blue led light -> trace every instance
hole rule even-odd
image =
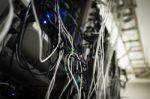
[[[61,10],[59,10],[60,16],[63,21],[65,18],[65,13]]]
[[[48,23],[47,19],[45,17],[41,16],[38,18],[40,19],[40,23],[44,25],[47,25]]]
[[[55,20],[54,19],[54,17],[52,13],[51,12],[47,12],[46,15],[49,21]]]
[[[42,22],[45,24],[47,24],[47,21],[45,20]]]

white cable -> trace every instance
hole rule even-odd
[[[58,23],[59,25],[58,40],[58,42],[55,48],[51,53],[51,54],[46,57],[47,58],[42,59],[43,43],[42,45],[43,40],[42,31],[42,30],[40,26],[40,22],[39,22],[38,18],[35,7],[34,2],[34,0],[31,0],[32,8],[35,20],[36,20],[37,26],[39,30],[38,32],[39,40],[39,59],[41,62],[45,62],[46,61],[50,58],[51,58],[51,56],[55,53],[59,46],[61,38],[60,35],[61,37],[60,32],[61,32],[60,29],[60,22]],[[58,10],[58,12],[59,12],[59,11]]]
[[[102,25],[98,38],[96,51],[95,56],[95,58],[93,66],[93,75],[90,87],[88,94],[88,97],[89,97],[90,92],[91,92],[94,80],[95,76],[94,78],[95,75],[96,67],[97,67],[96,62],[98,61],[96,61],[98,57],[98,53],[101,40],[101,35],[100,34],[103,33],[105,26],[104,24],[105,20]],[[89,99],[90,98],[88,98],[88,99]]]
[[[80,69],[81,69],[81,78],[80,78],[81,80],[80,80],[80,89],[78,85],[76,80],[72,72],[72,69],[71,69],[72,68],[72,65],[71,64],[73,64],[72,62],[74,61],[72,60],[72,56],[74,56],[77,57],[78,60],[80,60],[79,56],[76,53],[71,54],[71,53],[67,55],[67,57],[65,58],[65,60],[68,60],[66,62],[67,63],[66,65],[67,65],[69,73],[71,76],[72,79],[72,78],[75,85],[78,93],[78,99],[80,99],[81,98],[81,90],[82,90],[82,66],[81,66],[81,62],[78,63],[80,64]],[[77,65],[78,65],[78,64]],[[77,67],[78,67],[78,66]]]
[[[14,10],[12,2],[12,0],[9,0],[9,4],[10,8],[9,6],[9,12],[7,17],[6,22],[1,32],[0,33],[0,44],[1,44],[8,32],[11,26],[14,16]]]
[[[67,66],[66,62],[67,64],[67,59],[69,55],[69,53],[65,58],[65,70],[66,70],[69,81],[68,82],[61,93],[58,99],[61,99],[62,96],[69,85],[71,83],[72,79],[73,78],[70,78],[69,74],[66,67]],[[68,65],[69,65],[69,64],[68,63]]]
[[[65,91],[68,87],[72,80],[72,78],[71,78],[62,91],[58,99],[62,99],[61,98]]]
[[[53,88],[54,86],[55,81],[57,72],[60,65],[60,63],[63,57],[64,53],[64,51],[61,51],[59,54],[59,56],[58,61],[56,65],[54,74],[51,81],[50,82],[48,90],[46,94],[46,95],[45,99],[49,99],[50,96]]]
[[[95,84],[94,82],[95,80],[94,81],[95,77],[94,78],[95,74],[96,71],[98,72],[97,76],[98,79],[97,80],[96,85],[97,83],[98,84],[97,89],[97,90],[99,94],[96,94],[99,96],[96,96],[96,99],[99,99],[101,97],[102,91],[98,89],[103,89],[104,95],[104,99],[106,98],[105,94],[106,96],[106,88],[105,81],[106,79],[104,75],[105,75],[104,72],[104,53],[103,38],[104,38],[103,35],[104,30],[105,26],[105,21],[106,21],[108,16],[107,15],[106,13],[106,19],[105,17],[102,23],[102,26],[99,34],[102,34],[102,36],[99,35],[97,43],[97,45],[95,57],[93,68],[93,76],[90,88],[88,94],[88,99],[89,99],[92,94],[91,93],[91,89],[92,91],[92,93],[95,89],[94,87],[93,90],[92,89],[93,84]],[[100,75],[100,71],[97,71],[98,70],[100,69],[95,70],[97,69],[95,68],[101,68],[99,66],[103,67],[102,68],[102,83],[103,81],[102,85],[99,81],[99,77],[98,76],[100,76],[99,73]],[[102,50],[102,54],[100,58],[101,62],[101,65],[96,65],[100,62],[96,61],[99,59],[98,56],[99,58],[98,53],[99,50]],[[101,45],[100,43],[102,39],[102,43]],[[105,15],[104,12],[103,14]],[[102,48],[101,46],[102,45]]]
[[[0,85],[4,85],[9,86],[11,85],[9,83],[1,82],[0,81]]]
[[[68,57],[67,63],[69,64],[67,65],[68,67],[69,72],[72,78],[77,89],[78,95],[78,99],[82,98],[81,97],[80,94],[80,90],[76,80],[70,68],[69,63],[70,65],[70,60],[72,55],[70,54]]]
[[[73,79],[75,85],[77,89],[78,95],[78,99],[82,98],[81,97],[81,87],[80,87],[80,90],[79,87],[73,75],[72,70],[71,71],[72,66],[71,67],[71,69],[69,65],[71,65],[72,65],[72,60],[70,63],[71,56],[76,55],[74,52],[73,38],[72,37],[68,31],[67,30],[63,23],[63,22],[60,16],[60,13],[58,12],[60,22],[62,27],[64,31],[65,32],[61,32],[64,33],[64,36],[65,34],[68,39],[71,45],[71,52],[68,56],[67,63],[68,69],[72,79]],[[59,10],[59,6],[57,2],[57,6]],[[81,85],[82,83],[81,81],[80,86],[81,86],[83,85]],[[82,78],[82,77],[81,76],[81,78]]]

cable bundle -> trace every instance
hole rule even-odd
[[[28,7],[26,12],[23,24],[23,28],[18,36],[16,43],[16,57],[19,63],[23,66],[22,68],[31,72],[36,68],[30,64],[25,58],[22,53],[21,48],[22,42],[24,35],[25,29],[27,25],[28,19],[32,17],[30,13],[31,7],[32,9],[33,15],[36,22],[38,28],[39,48],[39,60],[42,64],[48,61],[57,53],[58,57],[53,65],[48,71],[48,76],[50,80],[48,88],[46,94],[45,99],[51,99],[55,98],[62,99],[62,98],[69,99],[74,99],[75,96],[78,99],[106,99],[108,94],[108,88],[111,86],[111,82],[115,82],[112,85],[114,85],[114,90],[118,91],[119,94],[119,89],[118,85],[119,83],[118,79],[112,81],[113,77],[110,77],[109,73],[112,72],[111,67],[112,58],[114,50],[114,46],[107,45],[108,49],[106,51],[105,42],[105,38],[106,20],[108,22],[111,5],[110,0],[107,4],[97,1],[93,1],[92,8],[96,9],[95,13],[90,14],[95,17],[88,20],[90,24],[79,38],[75,38],[73,33],[71,33],[64,22],[62,13],[60,7],[60,2],[62,1],[56,0],[52,0],[51,8],[50,9],[52,13],[50,14],[46,12],[46,16],[42,17],[43,13],[45,13],[45,8],[47,12],[49,5],[46,4],[50,2],[47,1],[49,0],[43,1],[39,7],[37,3],[42,1],[36,1],[32,0]],[[49,51],[48,55],[43,55],[45,35],[49,36],[48,37],[48,41],[52,40],[52,47],[51,51]],[[60,84],[56,82],[58,78],[59,80],[58,74],[59,70],[63,71],[65,80],[64,79],[63,84],[60,89],[56,86]],[[70,12],[68,15],[72,20],[73,24],[78,28],[79,28],[76,20]],[[53,97],[55,95],[54,90],[58,89],[62,92],[57,92],[57,96]],[[87,56],[85,59],[87,48],[89,51]],[[52,32],[53,29],[55,34],[53,36]],[[47,73],[44,72],[40,75],[47,74]],[[86,45],[82,44],[86,42]],[[76,31],[73,32],[76,33]],[[63,70],[60,69],[63,68]]]
[[[80,60],[79,56],[75,52],[74,46],[74,42],[72,37],[66,28],[60,16],[60,12],[59,5],[58,1],[56,1],[56,5],[55,6],[57,14],[58,24],[58,42],[56,47],[55,48],[46,58],[42,59],[42,46],[43,48],[42,44],[43,40],[42,32],[43,32],[40,26],[40,23],[38,18],[37,15],[34,4],[34,1],[32,0],[32,7],[35,19],[39,28],[39,32],[38,32],[40,43],[39,50],[40,48],[39,53],[40,56],[39,57],[41,62],[44,62],[48,60],[56,51],[61,46],[63,47],[64,45],[64,43],[61,44],[62,38],[62,37],[66,38],[69,43],[69,44],[71,48],[70,47],[70,51],[66,56],[65,60],[66,66],[65,64],[66,68],[65,67],[68,77],[69,81],[68,82],[64,89],[59,97],[61,99],[61,97],[63,94],[63,93],[70,83],[73,81],[75,86],[76,86],[77,91],[78,95],[78,99],[81,99],[82,80],[82,76],[80,73],[80,77],[81,81],[79,85],[78,84],[75,77],[73,73],[72,66],[74,61],[73,57],[77,58],[77,60]],[[60,65],[60,63],[64,55],[64,51],[63,50],[59,52],[59,57],[57,63],[55,67],[55,71],[51,80],[50,83],[45,99],[49,99],[50,96],[54,86],[57,72]],[[82,73],[82,69],[81,62],[77,62],[78,66],[77,64],[77,70],[81,69],[80,70],[81,74]]]

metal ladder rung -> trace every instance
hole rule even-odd
[[[133,40],[123,41],[123,43],[126,43],[137,42],[140,40],[138,38],[137,40]]]
[[[126,31],[133,30],[137,29],[137,27],[131,27],[129,28],[122,28],[122,31]]]
[[[139,61],[143,60],[144,62],[144,58],[138,58],[132,59],[130,58],[131,61]]]

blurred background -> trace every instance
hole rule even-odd
[[[150,99],[150,32],[150,0],[30,0],[0,0],[0,99]],[[81,67],[78,66],[80,62]]]

